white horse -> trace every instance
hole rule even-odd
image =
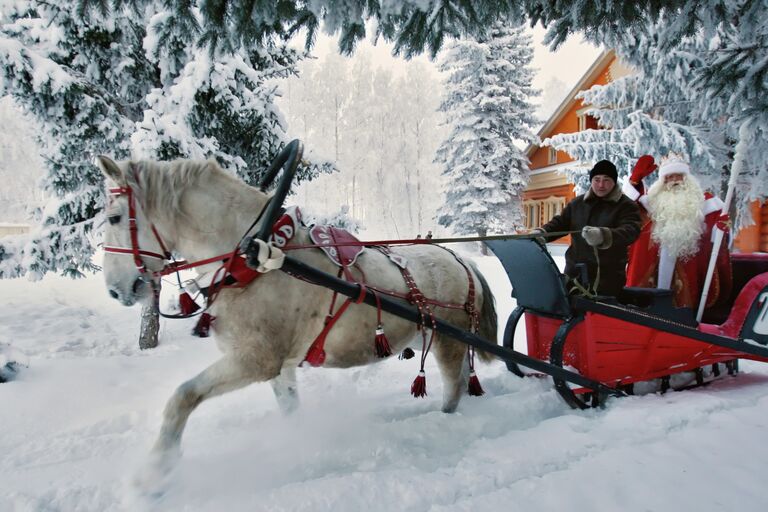
[[[127,306],[152,297],[152,273],[161,270],[165,262],[150,255],[170,250],[192,261],[202,260],[232,251],[269,199],[268,195],[227,174],[214,161],[118,162],[99,156],[99,166],[107,178],[112,194],[106,213],[109,222],[105,224],[104,245],[125,248],[125,254],[106,252],[103,268],[109,294]],[[264,274],[244,288],[222,289],[209,312],[216,316],[212,329],[223,356],[202,372],[179,386],[166,405],[162,427],[152,452],[166,462],[180,454],[180,440],[190,413],[204,400],[260,381],[270,381],[280,408],[287,413],[297,406],[295,370],[322,329],[332,296],[331,290],[305,282],[279,270]],[[437,246],[417,245],[392,249],[407,259],[408,268],[425,297],[449,303],[463,304],[468,295],[468,271],[451,252]],[[377,325],[377,308],[353,303],[330,331],[325,343],[326,367],[351,367],[380,361],[373,349],[374,332]],[[436,336],[432,349],[443,378],[443,412],[453,412],[467,388],[468,372],[467,346],[452,339]],[[359,257],[351,273],[371,285],[404,293],[409,291],[397,266],[378,250],[365,250]],[[485,279],[471,266],[476,288],[475,307],[479,315],[479,334],[487,339],[496,340],[496,316],[493,299]],[[415,324],[382,312],[387,338],[395,354],[410,345],[420,349]],[[290,256],[333,275],[339,269],[317,248],[291,250]],[[469,329],[471,320],[466,310],[435,307],[436,316],[452,324]],[[133,240],[129,226],[129,190],[133,197],[137,231]],[[300,228],[291,244],[311,244],[306,227]],[[222,263],[211,263],[200,272],[216,270]],[[136,265],[144,262],[149,272],[143,274]],[[143,252],[132,258],[134,245]]]

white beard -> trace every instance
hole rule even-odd
[[[704,194],[698,182],[692,176],[686,176],[682,182],[666,184],[660,179],[648,190],[648,196],[649,214],[653,222],[652,226],[651,237],[654,242],[668,250],[670,254],[677,258],[687,260],[697,252],[700,238],[704,230],[704,215],[702,209]]]

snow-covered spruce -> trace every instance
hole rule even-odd
[[[458,234],[478,234],[484,237],[487,233],[504,232],[522,224],[522,192],[528,180],[528,159],[515,142],[527,144],[537,139],[531,129],[535,122],[531,98],[539,93],[531,87],[533,72],[530,65],[533,54],[531,38],[526,35],[522,26],[512,27],[497,22],[484,40],[460,40],[450,45],[441,63],[441,70],[447,74],[445,95],[440,108],[445,114],[452,131],[437,151],[435,160],[440,164],[447,179],[444,203],[438,213],[438,222]]]
[[[52,198],[38,214],[39,227],[30,235],[4,239],[0,247],[0,278],[29,274],[35,279],[52,270],[75,276],[96,268],[91,260],[104,204],[103,179],[90,158],[101,153],[120,159],[131,155],[150,158],[215,158],[252,184],[286,140],[284,120],[273,102],[278,91],[268,83],[271,79],[293,73],[300,54],[271,39],[249,49],[234,46],[211,59],[195,45],[198,17],[167,10],[163,1],[142,2],[143,8],[124,3],[104,16],[94,12],[82,18],[78,1],[46,2],[22,0],[5,4],[0,20],[0,77],[4,89],[39,126],[38,139],[45,162],[43,189]],[[329,166],[303,166],[300,177],[307,180]]]

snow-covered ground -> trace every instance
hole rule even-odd
[[[347,371],[300,369],[301,409],[287,418],[278,411],[269,384],[259,384],[205,403],[192,415],[183,442],[184,454],[164,494],[150,498],[137,492],[132,484],[158,431],[163,405],[176,386],[218,358],[214,341],[190,337],[191,321],[163,321],[160,348],[144,352],[137,350],[138,308],[124,308],[109,298],[99,275],[79,281],[50,277],[36,284],[23,280],[0,281],[0,341],[24,352],[31,362],[14,381],[0,385],[0,511],[366,511],[644,511],[765,511],[768,505],[765,481],[768,453],[768,366],[742,361],[742,374],[696,390],[613,400],[602,410],[572,411],[560,400],[547,379],[517,379],[499,363],[478,367],[486,396],[465,398],[455,415],[440,414],[440,381],[435,366],[428,368],[428,398],[414,400],[407,391],[418,369],[417,359],[387,361],[378,365]],[[502,324],[513,305],[504,273],[493,258],[477,259],[495,288]]]

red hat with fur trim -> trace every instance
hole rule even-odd
[[[679,174],[690,175],[690,169],[689,165],[685,162],[681,160],[677,159],[670,159],[660,165],[659,172],[659,177],[663,178],[668,175],[675,174]]]

